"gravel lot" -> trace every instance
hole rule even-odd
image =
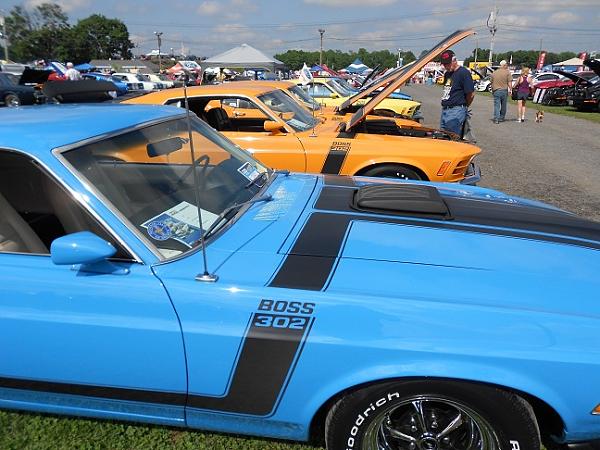
[[[535,104],[527,103],[526,121],[522,123],[516,122],[516,105],[509,103],[506,123],[493,124],[493,101],[491,97],[477,94],[472,106],[472,128],[482,152],[478,159],[482,172],[482,180],[478,185],[496,189],[515,195],[537,199],[600,222],[600,125],[589,121],[545,112],[543,123],[535,123]],[[410,85],[402,87],[402,91],[422,102],[422,110],[425,117],[424,124],[439,128],[441,86]]]

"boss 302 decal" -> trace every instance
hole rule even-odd
[[[265,416],[272,412],[284,391],[296,365],[314,321],[313,313],[315,308],[315,303],[279,301],[264,298],[258,306],[258,310],[251,315],[248,330],[245,336],[230,387],[225,397],[213,397],[189,395],[189,407],[242,414]]]

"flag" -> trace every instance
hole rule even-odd
[[[509,65],[512,65],[513,61],[512,59],[512,55],[511,53],[510,58]]]
[[[306,85],[312,82],[313,78],[312,74],[306,64],[305,62],[300,72],[299,80],[300,79],[301,81],[301,85]]]
[[[540,52],[536,66],[536,70],[540,70],[544,65],[544,64],[546,53],[547,52],[543,51],[541,52]]]

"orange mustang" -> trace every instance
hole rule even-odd
[[[408,128],[405,134],[386,133],[386,127],[400,128],[392,118],[379,117],[372,119],[368,116],[379,102],[396,89],[404,77],[398,75],[384,89],[353,115],[344,117],[345,121],[323,120],[313,114],[282,90],[265,85],[248,83],[230,83],[187,88],[189,108],[202,119],[267,165],[276,168],[300,172],[388,177],[446,182],[476,183],[479,179],[479,171],[472,159],[480,152],[479,148],[470,144],[443,139],[430,139],[417,128]],[[125,103],[170,104],[183,107],[185,102],[183,88],[177,88],[152,93],[125,101]],[[462,31],[455,33],[437,46],[427,56],[436,55],[473,32]],[[420,59],[409,68],[419,65]]]

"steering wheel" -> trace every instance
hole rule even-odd
[[[202,167],[200,183],[199,183],[203,190],[206,180],[205,173],[209,163],[210,158],[206,153],[195,160],[192,165],[190,165],[182,175],[178,181],[177,184],[178,187],[182,185],[189,176],[194,170],[197,164],[199,165],[203,163]]]

